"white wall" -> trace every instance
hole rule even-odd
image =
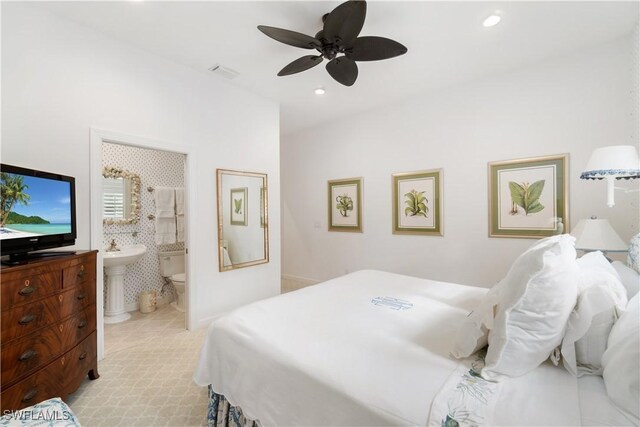
[[[472,285],[489,286],[504,276],[511,263],[533,241],[528,239],[488,238],[487,162],[570,152],[570,226],[592,215],[610,219],[617,232],[626,240],[639,231],[638,193],[616,192],[617,204],[613,209],[606,208],[605,183],[579,180],[579,175],[593,149],[605,145],[628,144],[638,145],[638,120],[632,81],[638,69],[633,62],[631,37],[593,49],[464,85],[417,97],[410,101],[282,137],[281,164],[283,211],[283,275],[323,280],[358,269],[371,268]],[[444,168],[444,237],[391,235],[391,173]],[[327,232],[326,180],[364,176],[364,234]],[[619,183],[623,188],[637,187],[637,181]]]
[[[78,249],[90,246],[90,173],[89,140],[91,127],[170,142],[190,150],[189,167],[195,168],[196,198],[190,224],[195,230],[189,251],[194,273],[189,286],[195,292],[193,316],[200,321],[245,303],[280,293],[280,216],[277,208],[280,204],[279,155],[279,110],[275,103],[238,89],[215,77],[180,66],[28,5],[2,2],[2,162],[75,176],[77,184]],[[272,256],[269,264],[219,274],[217,260],[216,167],[268,173],[271,212],[270,247]]]

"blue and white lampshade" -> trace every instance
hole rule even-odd
[[[640,178],[640,160],[635,146],[614,146],[602,147],[594,150],[587,164],[586,170],[580,176],[581,179],[607,179],[607,204],[610,208],[615,205],[614,196],[614,183],[616,179],[631,179]]]

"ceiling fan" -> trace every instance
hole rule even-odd
[[[324,27],[313,37],[297,32],[284,29],[261,25],[257,28],[266,35],[278,41],[296,47],[316,50],[321,54],[304,56],[290,63],[279,72],[277,76],[286,76],[307,70],[321,63],[325,57],[329,61],[326,66],[327,71],[335,80],[344,85],[351,86],[355,83],[358,75],[358,68],[355,61],[374,61],[392,58],[407,53],[407,48],[401,44],[388,38],[372,36],[358,37],[364,24],[366,13],[366,1],[356,0],[349,0],[322,17]]]

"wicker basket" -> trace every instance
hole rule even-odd
[[[139,308],[141,313],[148,313],[152,312],[156,310],[157,302],[157,295],[156,291],[144,291],[139,294]]]

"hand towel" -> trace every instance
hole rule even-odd
[[[184,188],[180,187],[176,187],[175,190],[175,203],[176,207],[175,211],[177,215],[184,215]]]
[[[176,228],[175,205],[175,192],[173,188],[167,187],[156,187],[154,195],[156,207],[155,222],[155,230],[156,228],[155,240],[156,244],[171,244],[176,242]]]
[[[175,190],[176,214],[177,241],[178,242],[184,242],[184,188],[178,186]]]

